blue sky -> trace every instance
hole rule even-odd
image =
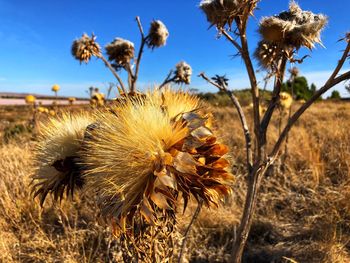
[[[50,87],[57,82],[61,87],[61,95],[78,96],[86,96],[85,90],[91,85],[98,86],[104,91],[107,83],[115,80],[101,62],[94,59],[87,65],[80,65],[70,54],[71,42],[84,32],[96,34],[98,42],[103,46],[117,37],[129,39],[139,46],[139,34],[135,19],[136,15],[140,16],[145,30],[153,19],[160,19],[165,23],[170,32],[167,45],[154,51],[146,50],[140,70],[139,87],[143,88],[162,81],[170,70],[179,60],[184,60],[192,66],[194,72],[192,88],[215,91],[195,75],[204,70],[208,75],[225,74],[230,78],[230,88],[244,88],[249,86],[244,66],[240,58],[231,58],[237,51],[224,39],[216,39],[215,27],[208,30],[208,24],[204,15],[198,8],[199,0],[181,0],[175,1],[153,0],[136,0],[132,1],[110,0],[99,1],[95,0],[56,1],[32,0],[0,0],[0,91],[24,92],[50,94]],[[350,28],[350,17],[348,13],[350,1],[340,0],[327,1],[313,0],[298,0],[303,9],[311,10],[316,13],[323,13],[329,16],[329,23],[324,31],[322,39],[326,49],[319,46],[312,53],[302,49],[299,55],[310,54],[312,58],[306,60],[300,67],[302,74],[319,87],[325,80],[336,63],[345,43],[336,43]],[[250,48],[253,52],[259,37],[256,31],[258,22],[261,17],[278,13],[288,7],[288,0],[262,0],[249,25]],[[342,86],[337,86],[342,95],[348,95]]]

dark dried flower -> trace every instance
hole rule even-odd
[[[230,79],[226,78],[226,75],[221,76],[217,75],[214,76],[216,77],[212,77],[212,81],[213,79],[215,83],[222,87],[227,87],[228,85],[228,80]]]
[[[289,11],[285,11],[276,16],[266,17],[261,20],[259,31],[265,40],[270,42],[293,46],[298,49],[302,46],[312,49],[315,43],[321,43],[320,34],[327,22],[327,17],[321,14],[315,14],[309,11],[303,11],[293,0],[289,7]]]
[[[179,62],[176,66],[175,74],[175,78],[174,82],[177,83],[181,83],[190,84],[191,81],[192,69],[190,65],[183,61],[181,62]]]
[[[97,57],[101,56],[101,49],[99,45],[95,40],[96,40],[96,36],[92,35],[91,37],[84,33],[80,39],[78,39],[74,40],[72,45],[71,52],[75,59],[80,60],[78,61],[88,63],[92,56],[96,56]]]
[[[108,57],[111,62],[113,62],[115,67],[122,67],[126,65],[126,64],[130,62],[130,60],[134,58],[134,44],[131,42],[127,40],[121,38],[117,38],[114,40],[109,44],[105,47]]]
[[[266,69],[272,69],[277,66],[278,60],[282,58],[284,51],[279,45],[266,41],[263,40],[258,43],[258,46],[254,54],[255,57],[258,61],[260,66]]]
[[[291,67],[293,68],[289,69],[289,73],[292,75],[290,76],[294,78],[297,77],[299,74],[299,69],[296,67]]]
[[[258,0],[201,0],[199,7],[203,10],[207,17],[208,23],[209,21],[212,25],[216,25],[219,29],[220,28],[224,27],[227,23],[230,27],[235,18],[241,16],[245,12],[247,8],[249,8],[248,13],[252,13],[255,8],[257,4]]]
[[[147,40],[147,45],[151,48],[159,47],[164,46],[169,35],[169,33],[164,23],[159,20],[156,20],[152,22],[151,25]]]

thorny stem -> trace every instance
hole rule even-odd
[[[126,94],[127,93],[123,82],[122,80],[116,71],[112,66],[106,59],[102,54],[99,56],[98,56],[110,70],[114,76],[115,76],[119,83],[123,92]]]
[[[280,62],[279,65],[278,69],[276,73],[272,98],[269,104],[265,114],[262,120],[260,129],[261,133],[261,141],[262,145],[260,146],[265,146],[266,144],[266,135],[268,126],[272,117],[272,115],[276,107],[279,100],[280,90],[281,92],[281,87],[283,83],[284,76],[286,68],[287,58],[288,57],[284,56],[283,57]]]
[[[244,133],[246,145],[247,165],[248,169],[248,173],[250,173],[252,168],[253,161],[253,157],[251,147],[251,137],[249,129],[244,112],[237,98],[233,93],[232,91],[228,90],[226,86],[221,86],[209,79],[203,72],[198,75],[201,77],[205,80],[212,85],[216,87],[220,90],[225,92],[230,98],[232,102],[238,113]]]
[[[135,71],[135,72],[132,78],[132,83],[130,88],[130,92],[133,93],[136,91],[136,82],[138,78],[140,63],[142,56],[144,47],[146,43],[148,36],[145,37],[142,25],[139,17],[137,15],[136,20],[140,31],[141,37],[141,43],[137,58],[136,62]]]
[[[201,200],[198,204],[198,205],[187,228],[184,234],[184,238],[183,238],[181,247],[178,258],[178,263],[181,263],[185,247],[186,247],[186,243],[188,235],[191,229],[193,224],[197,218],[201,210],[203,204],[203,200]]]

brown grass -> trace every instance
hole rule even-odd
[[[321,102],[313,106],[294,127],[290,135],[288,150],[289,154],[285,162],[276,164],[264,180],[259,199],[259,206],[244,256],[244,262],[350,262],[350,135],[350,103]],[[17,137],[9,142],[0,146],[0,262],[96,262],[121,261],[121,253],[117,241],[110,236],[108,227],[97,220],[98,216],[93,197],[77,195],[72,202],[63,201],[60,205],[52,206],[51,200],[41,209],[37,201],[33,201],[29,189],[29,178],[34,171],[31,150],[36,142],[26,139],[25,143]],[[237,177],[233,198],[223,207],[218,210],[204,209],[190,234],[185,258],[190,262],[230,262],[230,252],[240,214],[246,186],[244,166],[245,162],[244,141],[238,118],[233,109],[229,108],[214,109],[218,127],[222,136],[231,149],[231,157],[233,161],[233,171]],[[183,232],[190,217],[190,213],[186,213],[180,220],[179,231]],[[270,140],[276,139],[278,134],[277,120],[271,127]],[[16,110],[12,110],[12,115],[1,109],[1,114],[16,122]],[[1,122],[0,134],[6,126],[14,123]]]

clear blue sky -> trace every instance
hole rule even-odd
[[[28,92],[50,94],[50,88],[55,83],[61,85],[61,95],[86,96],[85,90],[91,85],[99,86],[104,91],[104,83],[115,80],[101,62],[94,59],[87,65],[80,65],[70,54],[71,42],[84,32],[96,34],[98,42],[103,46],[116,37],[126,38],[139,45],[139,34],[134,17],[139,14],[146,30],[151,19],[161,19],[171,32],[166,46],[152,51],[146,50],[142,64],[140,75],[140,88],[154,83],[160,83],[171,68],[181,59],[191,64],[194,71],[192,87],[202,90],[213,90],[203,81],[195,76],[203,70],[210,75],[217,73],[229,75],[231,88],[247,88],[248,83],[244,67],[240,58],[233,59],[229,56],[236,53],[232,46],[224,39],[216,39],[216,32],[214,28],[208,30],[208,24],[204,15],[198,7],[199,0],[180,0],[176,1],[154,0],[136,0],[132,1],[110,0],[99,1],[67,0],[54,1],[34,0],[0,0],[0,91]],[[336,43],[350,28],[350,1],[344,0],[323,1],[317,0],[298,0],[301,8],[323,13],[329,16],[329,23],[322,37],[326,50],[320,46],[311,53],[312,59],[307,59],[301,67],[301,73],[306,76],[319,87],[333,68],[345,43]],[[253,51],[259,36],[256,30],[259,19],[263,16],[275,14],[288,8],[288,0],[262,0],[249,25],[250,49]],[[342,94],[346,95],[345,88],[338,86]],[[302,50],[301,55],[310,52]]]

